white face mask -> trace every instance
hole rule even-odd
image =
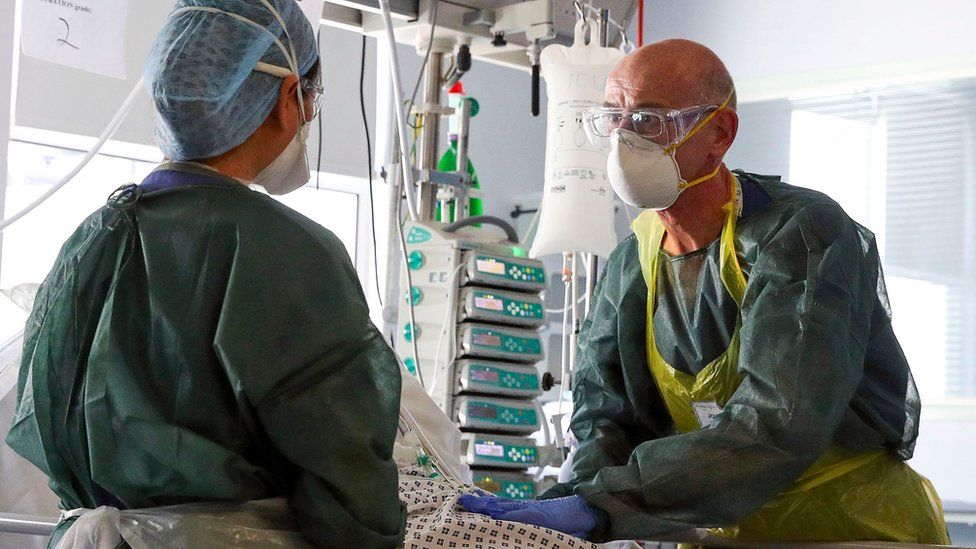
[[[721,163],[710,173],[689,182],[682,177],[675,155],[676,149],[689,140],[714,117],[717,112],[728,105],[735,92],[731,92],[722,104],[699,122],[674,145],[663,146],[628,129],[616,128],[610,134],[611,148],[608,158],[608,178],[616,194],[627,204],[646,209],[658,211],[671,207],[683,191],[712,178],[720,171]]]
[[[675,148],[668,148],[638,135],[633,131],[625,129],[615,129],[611,135],[611,148],[608,159],[608,178],[616,194],[627,204],[646,209],[658,211],[671,207],[683,191],[715,176],[719,170],[719,166],[712,172],[691,182],[683,180],[675,155]]]
[[[253,183],[263,187],[271,195],[284,195],[304,186],[311,178],[310,169],[307,157],[307,141],[310,125],[306,122],[280,155],[257,175]]]

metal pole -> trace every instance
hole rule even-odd
[[[15,534],[31,535],[38,536],[49,536],[53,533],[58,521],[56,518],[40,517],[2,513],[0,513],[0,532]]]
[[[572,323],[571,329],[572,333],[570,343],[570,354],[569,367],[570,377],[575,370],[576,350],[580,328],[579,306],[577,280],[578,282],[577,253],[572,253],[570,264],[571,275]]]
[[[412,167],[409,162],[409,155],[407,149],[407,124],[406,117],[410,114],[405,112],[405,107],[403,101],[403,92],[399,69],[399,64],[392,20],[390,14],[389,0],[378,0],[383,16],[388,54],[388,60],[392,83],[393,100],[397,124],[396,124],[400,147],[399,152],[402,160],[401,165],[403,173],[402,181],[408,190],[407,203],[411,219],[418,219],[419,215],[413,196],[414,177]]]
[[[585,315],[588,315],[590,310],[591,300],[594,292],[598,277],[598,260],[596,254],[587,254],[586,259],[586,277],[585,300]]]
[[[8,179],[8,164],[9,132],[13,122],[14,100],[13,88],[15,83],[16,58],[20,51],[17,47],[17,21],[16,12],[18,2],[4,2],[0,10],[0,39],[0,152],[0,198],[0,223],[5,219],[5,202]],[[0,260],[2,260],[2,242],[3,234],[0,232]]]
[[[603,8],[599,10],[599,18],[598,22],[599,26],[599,37],[600,45],[604,47],[610,47],[609,36],[610,36],[609,29],[609,8]]]
[[[571,285],[571,274],[569,264],[570,253],[563,253],[562,278],[564,286],[564,302],[562,314],[562,325],[560,342],[561,362],[560,378],[559,382],[560,388],[560,395],[557,413],[562,415],[562,406],[564,391],[571,386],[570,377],[571,377],[570,362],[570,352],[568,348],[571,339],[570,332],[571,328],[569,322],[570,315]]]
[[[423,125],[420,131],[418,143],[418,170],[437,170],[437,155],[439,142],[440,112],[423,112]],[[441,103],[441,79],[443,54],[436,51],[432,51],[425,69],[421,111],[437,110]],[[419,189],[419,200],[418,213],[420,220],[426,221],[434,220],[436,207],[437,193],[436,185],[429,182],[421,182]]]
[[[469,126],[471,111],[471,103],[466,99],[462,99],[461,103],[459,107],[457,153],[457,171],[463,175],[468,175],[468,168]],[[466,187],[460,189],[456,192],[455,221],[469,217],[469,189]]]
[[[402,175],[399,152],[399,135],[394,133],[391,151],[390,168],[387,172],[388,182],[388,223],[386,257],[386,273],[383,307],[384,336],[395,339],[399,303],[398,296],[400,256],[401,252],[398,225],[400,221],[402,198]]]

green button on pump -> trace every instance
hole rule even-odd
[[[409,300],[414,306],[418,305],[423,299],[423,291],[416,287],[412,287],[409,297],[405,291],[404,300],[407,301]]]
[[[412,376],[417,374],[416,364],[413,358],[407,358],[404,362],[405,367],[406,367]]]
[[[421,334],[420,328],[416,325],[406,324],[403,329],[403,336],[407,342],[412,342],[415,333],[418,338],[422,335]]]
[[[418,251],[412,251],[408,256],[408,265],[409,269],[414,271],[418,270],[424,266],[425,262],[425,257],[423,253]]]

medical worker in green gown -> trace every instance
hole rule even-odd
[[[143,182],[120,189],[69,238],[40,291],[26,330],[16,415],[6,442],[47,474],[64,511],[105,506],[133,509],[197,502],[240,502],[284,495],[304,535],[317,546],[393,547],[403,540],[405,513],[397,494],[397,472],[392,457],[399,408],[400,376],[396,359],[370,320],[362,289],[343,245],[332,233],[247,185],[259,185],[274,195],[292,191],[310,180],[305,141],[322,92],[314,30],[294,0],[180,0],[156,39],[144,74],[157,114],[157,140],[168,159]],[[67,519],[54,534],[52,546],[72,522]]]
[[[604,105],[585,114],[586,130],[593,141],[609,148],[608,177],[619,197],[645,211],[633,223],[633,233],[609,257],[579,339],[571,428],[578,440],[570,482],[556,486],[535,503],[462,495],[464,507],[503,519],[543,525],[599,540],[646,537],[707,527],[716,535],[746,541],[882,540],[931,543],[948,543],[940,502],[930,483],[907,466],[918,432],[920,402],[909,366],[894,334],[875,239],[827,196],[768,177],[727,170],[722,160],[737,135],[734,83],[720,60],[703,45],[684,40],[670,40],[645,46],[621,60],[608,78]]]

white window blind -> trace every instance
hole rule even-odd
[[[874,90],[862,93],[792,101],[789,174],[790,182],[824,191],[840,203],[850,215],[876,233],[886,273],[896,332],[909,359],[924,398],[976,397],[976,80],[961,80]]]

